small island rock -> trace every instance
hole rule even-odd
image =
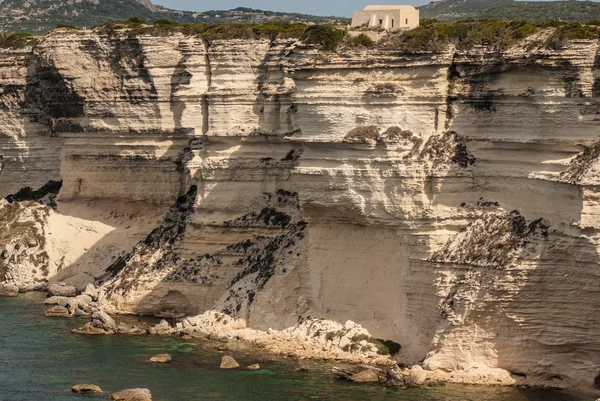
[[[169,354],[159,354],[149,359],[149,362],[152,363],[167,363],[171,361],[172,360],[172,356]]]
[[[111,394],[109,398],[116,401],[152,401],[151,391],[147,389],[143,389],[137,388],[139,389],[130,389]]]
[[[249,370],[260,370],[261,368],[262,367],[258,364],[253,364],[249,366],[247,366],[248,371]]]
[[[235,359],[230,356],[223,356],[220,366],[221,369],[232,369],[239,368],[240,365],[235,360]]]
[[[44,312],[44,316],[49,317],[70,317],[69,311],[66,307],[60,306],[54,306]]]
[[[72,387],[72,392],[80,394],[101,393],[103,393],[102,392],[101,388],[95,385],[91,384],[80,384]]]

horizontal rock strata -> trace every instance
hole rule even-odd
[[[592,389],[600,382],[598,268],[599,217],[598,124],[600,117],[600,61],[598,40],[574,41],[561,50],[547,50],[533,39],[503,51],[481,47],[459,52],[452,48],[437,54],[408,54],[379,49],[325,52],[292,40],[236,40],[207,42],[180,34],[162,37],[56,31],[34,48],[1,54],[0,196],[9,198],[28,186],[34,193],[51,181],[62,182],[55,206],[41,199],[0,203],[0,279],[26,289],[64,281],[82,291],[90,281],[102,286],[97,300],[110,313],[141,313],[179,319],[179,332],[221,327],[294,333],[325,350],[354,353],[394,353],[396,360],[410,364],[424,360],[428,377],[465,382],[525,383]],[[120,331],[104,315],[95,315],[86,329],[102,333]],[[328,328],[350,320],[366,332],[341,325],[330,333],[312,331],[316,321]],[[414,380],[421,381],[422,372],[413,372]]]

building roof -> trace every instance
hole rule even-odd
[[[416,10],[415,7],[408,5],[369,5],[364,8],[364,11],[369,11],[390,10],[394,10],[409,9]]]

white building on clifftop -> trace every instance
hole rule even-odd
[[[418,27],[420,18],[419,11],[414,6],[398,5],[376,6],[366,6],[363,11],[355,11],[353,17],[351,27],[354,28],[365,26],[372,28],[378,28],[386,30],[391,30],[412,29]]]

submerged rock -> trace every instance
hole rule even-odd
[[[239,368],[240,366],[236,360],[230,356],[223,356],[220,366],[221,369],[232,369]]]
[[[358,383],[379,383],[388,386],[400,386],[405,384],[401,373],[397,367],[386,369],[382,369],[366,365],[358,365],[350,367],[342,368],[334,367],[332,371],[337,376],[342,379]]]
[[[1,283],[0,284],[0,296],[7,297],[14,297],[18,296],[19,291],[19,287],[13,284]]]
[[[66,307],[60,306],[54,306],[44,312],[44,316],[49,317],[69,317],[71,316],[68,309]]]
[[[95,385],[91,384],[80,384],[72,387],[72,392],[80,394],[98,393],[102,393],[102,392],[101,388]]]
[[[151,391],[147,389],[136,388],[138,389],[130,389],[111,394],[108,398],[117,401],[152,401]]]
[[[142,335],[147,333],[147,330],[143,328],[132,325],[130,325],[123,323],[119,323],[118,326],[117,331],[119,334],[138,335]]]
[[[169,354],[160,354],[150,358],[148,362],[153,363],[167,363],[171,361],[172,360],[172,356]]]

